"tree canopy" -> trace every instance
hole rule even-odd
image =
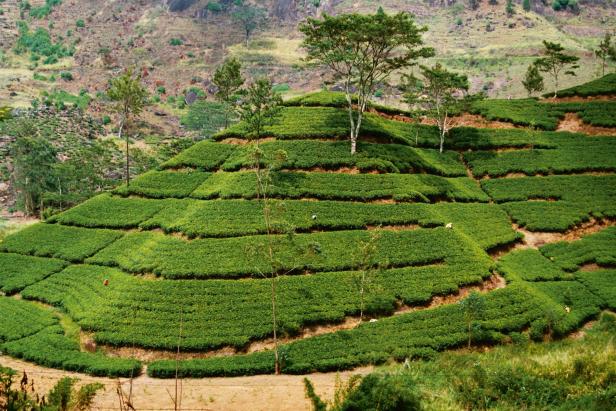
[[[307,52],[306,61],[328,68],[337,79],[343,82],[348,105],[350,126],[351,152],[355,153],[357,140],[361,127],[361,122],[368,100],[378,86],[386,82],[392,72],[415,64],[419,58],[434,56],[434,49],[427,47],[423,47],[422,34],[427,31],[427,27],[418,27],[409,13],[401,12],[390,16],[381,9],[374,15],[346,14],[335,16],[324,15],[322,19],[309,18],[298,28],[305,36],[303,46]],[[354,109],[353,93],[357,95],[357,108]]]

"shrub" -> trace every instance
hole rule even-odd
[[[179,46],[183,44],[183,41],[181,39],[177,38],[171,38],[169,42],[170,45],[173,46]]]
[[[83,28],[85,27],[85,23],[83,19],[80,19],[76,20],[75,24],[77,28]]]
[[[72,73],[63,71],[63,72],[60,73],[61,80],[62,79],[66,81],[71,81],[73,80],[73,76]]]

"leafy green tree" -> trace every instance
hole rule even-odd
[[[232,13],[232,18],[242,26],[245,36],[245,45],[248,46],[248,43],[252,34],[260,25],[264,23],[266,19],[266,13],[264,9],[247,4],[242,4],[237,10]]]
[[[229,115],[235,102],[236,97],[245,80],[241,74],[241,63],[235,58],[231,58],[224,61],[215,71],[212,81],[217,88],[216,99],[227,106],[224,125],[226,129],[228,122]]]
[[[606,32],[603,40],[599,43],[598,47],[595,51],[595,56],[601,60],[602,76],[604,76],[606,67],[610,57],[616,55],[616,46],[612,44],[612,33]]]
[[[528,93],[528,96],[531,97],[534,92],[540,92],[544,90],[544,80],[535,64],[531,64],[527,69],[525,77],[522,81],[523,86],[524,86]]]
[[[470,350],[473,332],[473,327],[476,326],[476,321],[481,319],[483,317],[485,309],[485,298],[479,293],[474,291],[466,298],[458,303],[462,311],[468,334],[468,347]]]
[[[523,0],[523,9],[528,12],[529,11],[531,10],[531,1],[529,0]]]
[[[376,260],[378,249],[378,243],[381,237],[380,232],[376,229],[367,241],[360,241],[357,252],[356,261],[357,270],[354,278],[360,297],[360,322],[362,322],[364,315],[366,298],[367,294],[375,288],[375,283],[376,277],[380,271],[378,263]]]
[[[125,126],[129,121],[133,117],[139,116],[146,105],[148,93],[142,83],[139,75],[134,75],[133,70],[129,68],[120,76],[111,80],[111,85],[107,92],[109,98],[115,103],[113,107],[119,117],[118,138],[122,139],[122,132]],[[130,161],[129,142],[128,132],[126,135],[126,165],[125,169],[127,187],[130,183],[130,170],[129,165]]]
[[[258,143],[264,133],[265,127],[274,124],[280,113],[282,102],[280,95],[272,90],[272,83],[267,79],[262,78],[257,80],[244,91],[244,96],[243,101],[239,108],[240,119],[246,124],[248,138],[254,139]]]
[[[550,74],[554,81],[554,97],[556,97],[559,85],[559,77],[563,69],[565,75],[575,76],[574,70],[578,68],[577,62],[579,61],[579,57],[565,53],[564,48],[561,44],[543,40],[544,48],[544,57],[537,59],[534,63],[540,71]]]
[[[431,68],[424,66],[420,67],[422,79],[418,79],[413,75],[405,76],[406,86],[405,101],[412,106],[417,106],[424,111],[427,116],[435,121],[439,130],[440,146],[440,152],[443,152],[444,143],[445,137],[452,125],[450,115],[460,110],[464,99],[464,94],[468,91],[469,85],[467,76],[451,72],[446,69],[439,62]]]
[[[18,200],[23,206],[26,213],[30,215],[34,215],[38,209],[43,209],[42,205],[44,197],[44,193],[53,189],[54,183],[54,167],[57,162],[55,149],[49,141],[44,138],[36,136],[24,136],[16,138],[14,142],[10,144],[9,153],[13,160],[13,171],[11,174],[12,182],[18,193]]]
[[[350,127],[351,153],[355,154],[363,116],[369,99],[374,93],[379,85],[385,82],[394,71],[414,65],[418,58],[434,56],[433,48],[419,47],[423,44],[421,36],[428,28],[417,27],[411,15],[403,12],[390,16],[380,9],[375,15],[347,14],[332,16],[324,15],[322,20],[309,18],[298,27],[305,36],[303,46],[307,52],[307,61],[327,67],[339,79],[343,81],[348,108]]]

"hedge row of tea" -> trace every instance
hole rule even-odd
[[[9,355],[49,367],[85,373],[98,376],[127,377],[131,375],[138,375],[141,371],[141,364],[136,360],[109,358],[102,354],[81,352],[79,342],[71,339],[66,336],[57,318],[51,310],[43,308],[33,303],[6,297],[0,297],[0,312],[2,312],[2,321],[0,321],[0,350]]]
[[[341,92],[321,90],[321,91],[307,94],[290,99],[284,102],[284,106],[320,107],[335,107],[344,108],[348,107],[348,104],[345,93]],[[377,111],[383,113],[395,115],[408,115],[409,111],[399,108],[386,106],[369,101],[368,104],[368,109]],[[353,95],[352,99],[353,103],[357,103],[357,97]]]
[[[360,201],[392,198],[398,201],[415,201],[426,202],[443,199],[451,201],[472,201],[487,202],[488,198],[469,177],[457,177],[449,178],[425,174],[386,174],[382,175],[366,174],[313,173],[295,172],[274,172],[270,174],[271,181],[269,193],[270,197],[292,199],[310,198],[322,200],[355,200]],[[247,171],[210,173],[167,171],[150,171],[135,179],[129,187],[123,186],[114,192],[121,195],[136,195],[153,198],[177,198],[190,197],[200,199],[228,199],[237,198],[252,199],[257,197],[255,173]]]
[[[486,151],[479,151],[464,153],[464,157],[473,171],[473,175],[477,177],[487,176],[496,177],[503,176],[509,173],[521,173],[529,175],[540,174],[563,174],[592,171],[616,171],[616,146],[610,138],[602,137],[589,137],[577,134],[560,133],[556,136],[550,136],[555,148],[551,149],[535,149],[510,150],[502,152]]]
[[[38,282],[52,274],[60,271],[68,264],[62,260],[28,256],[19,254],[5,253],[0,253],[0,290],[6,294],[12,294],[18,292],[25,287],[31,284]]]
[[[485,191],[508,212],[514,222],[532,231],[557,231],[561,232],[588,220],[592,217],[599,219],[608,218],[616,218],[616,176],[612,175],[599,176],[589,175],[578,175],[574,176],[553,176],[494,179],[482,181],[482,186]]]
[[[136,345],[149,348],[174,350],[179,342],[182,350],[203,351],[228,346],[243,348],[251,341],[269,338],[272,332],[269,293],[270,282],[266,279],[254,279],[236,282],[221,280],[197,281],[152,281],[130,276],[118,270],[97,266],[80,265],[70,267],[59,273],[25,289],[22,294],[24,298],[40,300],[64,309],[86,330],[95,332],[96,342],[123,346]],[[359,272],[333,272],[307,276],[282,276],[277,281],[277,302],[279,309],[279,334],[295,335],[304,327],[315,324],[330,324],[343,321],[347,316],[359,315],[360,305],[358,284]],[[451,263],[382,270],[374,273],[370,291],[366,295],[364,311],[367,315],[391,315],[397,303],[413,305],[426,304],[434,295],[446,295],[456,292],[460,286],[479,282],[490,274],[491,261],[487,258],[455,260]],[[178,340],[177,324],[182,321],[182,338]]]
[[[467,173],[458,153],[449,151],[442,154],[434,149],[420,149],[398,144],[385,145],[359,142],[357,155],[351,155],[349,142],[329,142],[313,140],[299,140],[295,141],[278,141],[261,143],[259,147],[264,158],[274,158],[277,152],[284,151],[285,158],[278,166],[285,169],[306,169],[321,168],[329,170],[336,170],[342,168],[356,168],[362,172],[377,171],[381,172],[402,173],[424,172],[446,176],[463,176]],[[196,144],[163,164],[162,168],[173,169],[191,167],[206,171],[221,169],[225,171],[235,171],[254,166],[254,146],[213,143],[206,141]]]
[[[616,109],[616,101],[601,100],[597,101],[562,103],[552,103],[542,102],[535,99],[524,99],[520,100],[484,100],[475,103],[471,111],[476,114],[480,114],[489,120],[506,121],[517,125],[534,127],[544,130],[556,130],[560,121],[564,118],[566,113],[577,113],[584,122],[594,126],[611,127],[616,127],[616,121],[613,115]]]
[[[287,107],[282,110],[277,126],[266,127],[265,135],[282,140],[330,139],[344,139],[348,134],[348,113],[341,109],[325,107]],[[528,130],[506,129],[480,129],[465,127],[451,129],[445,147],[451,149],[485,149],[507,147],[524,147],[534,144],[538,147],[551,147],[554,143],[545,139],[557,134]],[[433,148],[438,147],[439,138],[438,129],[434,126],[429,126],[386,119],[376,114],[367,113],[362,124],[361,137],[381,140],[379,142],[391,142],[403,145]],[[215,135],[215,140],[224,140],[228,138],[238,138],[245,139],[250,138],[243,123],[239,123]]]
[[[557,97],[570,97],[577,96],[584,97],[601,95],[610,96],[616,96],[616,73],[610,73],[602,77],[583,84],[566,89],[557,91]],[[552,97],[552,94],[546,94],[545,97]]]
[[[281,347],[283,361],[282,370],[286,373],[302,373],[334,371],[353,368],[360,365],[383,363],[391,359],[401,361],[406,358],[429,357],[438,351],[463,345],[468,338],[463,311],[457,303],[432,309],[413,312],[379,320],[372,323],[365,323],[354,329],[336,332],[293,342]],[[547,313],[554,313],[552,328],[555,334],[562,335],[572,330],[587,318],[600,312],[602,302],[577,282],[566,282],[565,286],[568,292],[574,296],[569,306],[572,314],[568,316],[561,301],[553,299],[552,295],[563,291],[561,282],[547,282],[535,284],[520,282],[485,295],[485,310],[474,332],[474,341],[496,343],[505,340],[507,334],[520,331],[530,326],[531,335],[540,340],[547,328]],[[267,351],[247,355],[183,361],[179,363],[179,374],[183,377],[229,376],[273,373],[273,352]],[[175,375],[176,361],[155,361],[148,366],[148,375],[161,378],[170,378]]]
[[[137,232],[128,234],[85,261],[98,265],[117,266],[130,273],[153,273],[169,279],[206,278],[236,278],[260,275],[271,271],[271,265],[265,255],[266,236],[239,237],[235,238],[186,240],[155,232]],[[350,251],[357,248],[357,243],[369,241],[372,237],[372,232],[354,230],[304,234],[298,234],[294,236],[278,235],[274,237],[275,255],[278,271],[282,273],[297,273],[347,270],[358,267],[358,258]],[[439,228],[395,231],[383,231],[379,233],[379,247],[373,259],[391,267],[429,264],[442,261],[449,262],[466,254],[478,257],[485,256],[484,252],[469,239],[453,230]]]
[[[454,203],[442,202],[434,204],[416,203],[376,204],[353,202],[331,201],[274,200],[271,205],[274,231],[281,232],[292,230],[296,232],[306,232],[320,230],[334,230],[365,229],[378,226],[417,225],[424,227],[443,226],[452,222],[455,229],[463,232],[486,249],[515,240],[516,234],[512,229],[507,215],[499,206],[483,203]],[[125,198],[103,194],[49,219],[48,222],[55,222],[67,225],[121,229],[140,228],[144,230],[161,229],[168,233],[179,232],[190,238],[205,237],[229,237],[262,234],[266,232],[262,214],[262,205],[259,201],[236,200],[155,199]]]

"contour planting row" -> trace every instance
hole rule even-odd
[[[271,174],[270,196],[276,198],[314,198],[324,200],[362,200],[393,199],[399,201],[413,201],[428,202],[432,200],[469,201],[487,202],[488,198],[472,179],[465,177],[448,178],[424,174],[385,174],[381,175],[289,172],[276,172]],[[173,197],[178,198],[189,197],[203,199],[257,198],[255,172],[227,172],[207,173],[201,172],[151,171],[135,179],[129,187],[123,186],[114,191],[122,195],[137,195],[155,198]]]
[[[277,125],[265,128],[265,135],[282,140],[329,139],[346,139],[348,135],[348,112],[342,109],[323,107],[286,107],[281,112],[280,121]],[[528,130],[506,129],[480,129],[465,127],[460,127],[450,130],[445,146],[451,149],[484,149],[504,147],[525,147],[533,144],[538,147],[548,148],[554,145],[545,138],[552,134]],[[384,142],[388,141],[404,145],[434,148],[438,147],[439,139],[438,129],[434,126],[429,126],[387,119],[375,114],[367,113],[362,124],[361,137],[378,138]],[[227,138],[240,138],[245,139],[250,137],[243,123],[239,123],[222,131],[215,136],[215,140],[223,140]]]
[[[564,231],[592,217],[599,218],[616,218],[616,175],[597,176],[589,175],[580,175],[576,176],[555,176],[511,178],[485,180],[481,182],[483,188],[497,203],[503,203],[502,206],[516,223],[532,231]]]
[[[438,203],[434,204],[414,203],[384,204],[332,201],[275,200],[271,204],[274,230],[280,232],[291,230],[298,232],[317,230],[363,229],[373,226],[404,225],[415,224],[425,227],[443,226],[452,222],[456,230],[460,230],[486,249],[515,240],[515,233],[512,229],[507,215],[499,206],[483,203]],[[48,221],[68,225],[122,229],[136,228],[147,229],[163,229],[166,233],[179,232],[191,238],[202,237],[228,237],[266,233],[263,215],[263,203],[251,200],[215,200],[126,198],[103,194],[67,211],[52,217]]]
[[[616,73],[610,73],[600,78],[571,88],[557,91],[558,97],[568,97],[579,96],[583,97],[601,95],[607,95],[616,96]],[[546,94],[545,97],[551,97],[553,94]]]
[[[55,259],[36,257],[18,254],[6,253],[0,253],[0,290],[6,294],[12,294],[21,290],[26,286],[37,282],[56,272],[60,271],[68,264],[61,260]]]
[[[382,172],[401,173],[424,172],[446,176],[466,176],[466,170],[461,161],[458,153],[450,151],[440,153],[434,149],[421,149],[398,144],[383,144],[359,143],[356,155],[350,155],[350,146],[348,142],[329,142],[313,140],[300,140],[298,141],[277,141],[260,143],[259,147],[264,158],[274,158],[277,152],[283,151],[285,155],[284,160],[279,162],[279,167],[287,169],[306,169],[319,168],[335,170],[345,167],[354,167],[363,172],[376,170]],[[191,167],[206,171],[218,170],[233,171],[254,166],[254,145],[239,145],[216,143],[205,141],[194,145],[163,164],[162,168],[180,168]]]
[[[391,359],[400,361],[410,357],[431,357],[435,352],[463,345],[469,337],[463,311],[457,303],[431,309],[407,313],[369,323],[365,323],[354,329],[322,335],[286,344],[281,347],[283,361],[282,371],[286,373],[308,373],[316,371],[333,371],[352,368],[361,365],[383,363]],[[565,282],[547,282],[539,284],[519,282],[485,295],[485,307],[473,334],[474,341],[494,343],[506,341],[506,335],[519,332],[530,326],[531,335],[539,340],[548,329],[547,312],[553,312],[550,328],[556,335],[562,335],[574,329],[586,319],[600,312],[603,302],[577,281]],[[228,376],[273,373],[273,352],[267,351],[242,356],[220,357],[179,362],[179,374],[183,377]],[[155,377],[170,378],[175,377],[176,361],[156,361],[148,366],[148,374]],[[564,291],[574,296],[569,305],[571,314],[567,314],[562,301],[553,298]]]
[[[494,100],[490,99],[477,102],[473,105],[472,112],[480,114],[490,120],[496,120],[509,122],[518,125],[535,127],[545,130],[556,130],[560,121],[564,118],[566,113],[577,113],[585,123],[595,126],[616,127],[616,121],[613,114],[616,110],[616,101],[597,101],[562,103],[554,103],[542,102],[535,99],[505,100]]]
[[[30,361],[42,366],[87,373],[92,375],[117,377],[122,376],[139,375],[141,368],[140,362],[134,360],[106,357],[102,354],[81,352],[79,342],[67,337],[52,310],[41,307],[33,303],[6,297],[0,297],[0,310],[2,317],[0,324],[0,350],[8,355]]]
[[[464,153],[464,157],[471,168],[475,177],[489,176],[496,177],[502,176],[508,173],[523,173],[529,175],[558,173],[556,174],[595,171],[616,171],[616,145],[612,139],[604,137],[590,137],[579,134],[559,133],[557,137],[551,134],[548,138],[553,142],[553,149],[534,149],[512,150],[502,152],[486,151],[479,151]]]
[[[173,350],[179,343],[182,350],[204,351],[227,346],[242,348],[251,341],[268,338],[272,334],[270,288],[269,279],[252,279],[241,281],[211,280],[152,281],[130,276],[116,269],[97,266],[82,265],[71,267],[23,290],[24,298],[40,300],[63,308],[86,330],[93,331],[97,342],[114,345],[137,345],[142,347]],[[307,325],[338,323],[348,316],[360,314],[359,272],[333,272],[307,276],[282,276],[277,281],[278,335],[295,334]],[[433,295],[444,295],[456,292],[460,286],[479,282],[490,275],[491,260],[486,257],[466,258],[462,256],[450,263],[382,270],[373,273],[365,299],[364,312],[368,315],[390,315],[398,302],[410,305],[426,304]],[[178,332],[180,321],[182,325],[181,340]]]
[[[134,273],[153,273],[170,279],[193,278],[235,278],[260,275],[271,271],[271,265],[266,257],[268,236],[255,236],[232,238],[186,240],[155,232],[131,232],[85,261],[90,263],[111,266],[118,266],[126,271]],[[361,242],[370,241],[374,233],[361,230],[273,236],[277,270],[281,273],[294,273],[347,270],[358,267],[359,257],[353,252]],[[467,237],[453,229],[440,228],[396,231],[383,231],[379,233],[378,248],[373,260],[391,267],[431,264],[437,262],[451,263],[455,259],[486,256],[484,252]]]

